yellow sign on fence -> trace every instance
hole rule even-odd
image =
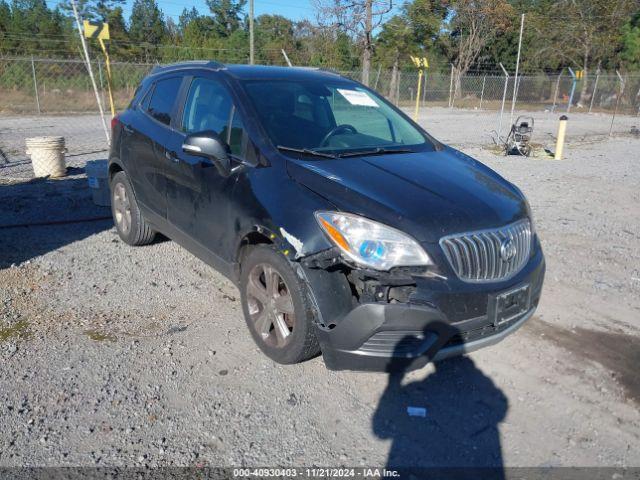
[[[110,40],[109,29],[109,24],[101,22],[91,22],[85,19],[84,24],[84,34],[86,38],[95,39],[106,40]]]
[[[428,59],[425,57],[418,57],[410,56],[410,57],[417,68],[421,69],[424,68],[429,68]]]
[[[85,20],[84,23],[84,36],[89,39],[97,39],[104,54],[105,58],[105,63],[107,70],[107,83],[112,116],[114,118],[116,114],[112,90],[112,79],[109,55],[107,46],[104,42],[110,40],[109,27],[109,23],[97,22],[92,22]]]

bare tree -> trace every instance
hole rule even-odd
[[[393,0],[336,0],[314,0],[313,5],[316,10],[318,24],[328,28],[341,30],[362,41],[362,82],[368,86],[373,53],[373,31],[382,24],[385,15],[393,9]]]
[[[512,6],[505,0],[453,0],[450,6],[452,14],[449,24],[450,31],[449,42],[450,54],[453,60],[456,85],[456,95],[460,95],[460,77],[465,74],[478,58],[484,47],[498,35],[513,27],[512,22],[515,17]]]

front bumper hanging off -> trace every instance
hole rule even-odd
[[[408,303],[364,303],[356,306],[337,322],[331,324],[329,328],[318,328],[317,333],[327,367],[336,370],[391,371],[418,369],[431,362],[470,352],[499,342],[522,326],[533,314],[539,302],[545,270],[543,253],[539,249],[524,268],[511,280],[498,284],[472,285],[457,284],[455,289],[449,285],[438,285],[440,291],[434,293],[428,282],[418,283],[417,290]],[[528,286],[528,297],[525,309],[506,321],[497,322],[489,306],[491,299],[502,292],[515,290],[524,285]]]

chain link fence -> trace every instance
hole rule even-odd
[[[0,149],[5,163],[26,161],[25,138],[46,135],[65,136],[69,156],[107,151],[108,142],[99,113],[95,93],[85,63],[79,60],[58,60],[31,58],[1,58],[0,63]],[[125,109],[139,82],[152,68],[153,64],[112,63],[114,100],[117,110]],[[92,65],[103,106],[108,109],[108,97],[104,63],[96,61]]]
[[[418,121],[440,140],[458,146],[483,145],[498,141],[506,136],[512,123],[521,115],[534,117],[534,142],[545,144],[553,141],[559,115],[570,115],[569,140],[630,133],[640,122],[640,74],[594,74],[577,80],[567,69],[558,75],[520,75],[516,81],[515,76],[502,73],[457,75],[448,73],[426,71],[419,92],[417,71],[399,71],[395,73],[381,68],[371,71],[371,86],[413,116],[417,96],[420,107]],[[0,58],[0,163],[26,162],[25,138],[44,135],[60,135],[65,137],[70,157],[99,151],[105,156],[108,143],[99,114],[94,91],[84,61],[30,58]],[[153,63],[116,63],[112,64],[114,100],[118,111],[125,108],[139,82],[153,67]],[[102,101],[108,116],[108,99],[104,63],[96,60],[92,65]],[[346,71],[342,75],[359,80],[361,71]]]
[[[640,119],[640,74],[596,74],[575,79],[567,70],[555,75],[519,75],[517,82],[513,75],[499,74],[469,74],[460,76],[450,73],[431,73],[427,70],[422,82],[421,91],[417,92],[418,72],[399,72],[396,80],[389,71],[374,72],[371,83],[374,88],[413,116],[417,95],[419,104],[418,121],[440,140],[458,146],[481,145],[499,142],[506,137],[513,123],[521,116],[534,118],[534,143],[545,145],[554,142],[560,115],[569,115],[568,140],[585,140],[632,133],[637,134]],[[360,72],[340,72],[354,79],[359,79]]]

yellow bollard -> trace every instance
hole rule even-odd
[[[560,117],[560,120],[558,130],[557,139],[554,158],[556,160],[560,160],[562,159],[565,137],[568,117],[564,115]]]
[[[418,122],[419,105],[421,93],[421,88],[423,72],[421,68],[418,71],[419,76],[418,77],[418,83],[417,88],[416,101],[414,115],[414,122]]]

